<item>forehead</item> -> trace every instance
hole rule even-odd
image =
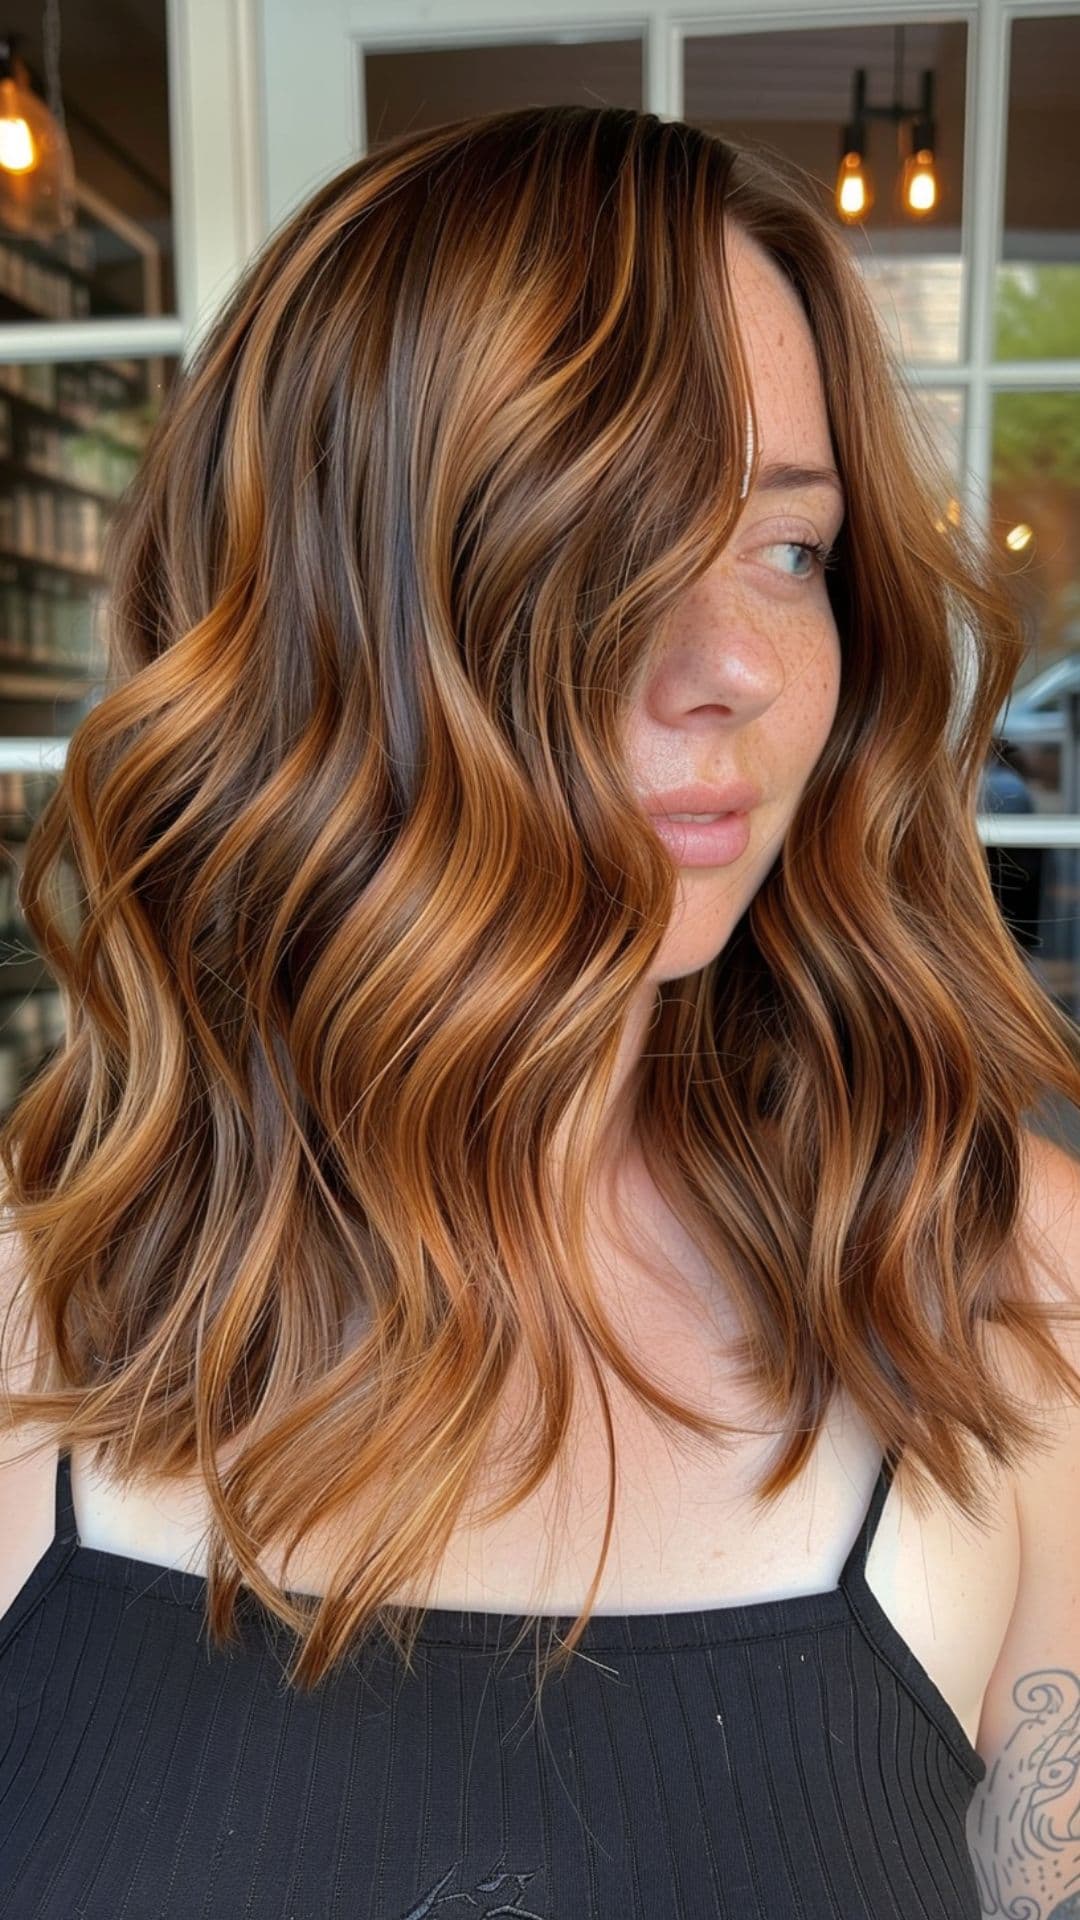
[[[757,412],[762,455],[766,458],[828,462],[831,452],[831,440],[824,387],[814,338],[799,296],[783,272],[761,246],[736,229],[729,229],[727,252],[733,302]]]

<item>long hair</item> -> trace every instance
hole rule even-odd
[[[734,226],[765,249],[798,291],[815,340],[848,512],[828,584],[842,652],[836,717],[774,863],[716,959],[661,988],[625,1107],[652,1175],[706,1256],[729,1274],[743,1335],[735,1356],[786,1440],[757,1494],[767,1504],[798,1476],[840,1388],[909,1475],[983,1516],[971,1452],[1013,1466],[1040,1436],[995,1364],[991,1336],[1006,1335],[1057,1385],[1080,1388],[1051,1334],[1023,1247],[1021,1115],[1051,1090],[1080,1103],[1080,1041],[1016,948],[994,899],[975,813],[988,744],[1024,653],[1023,624],[989,544],[945,511],[949,481],[916,417],[845,244],[796,170],[654,113],[568,105],[487,115],[401,136],[337,174],[268,238],[174,385],[108,535],[107,686],[81,722],[27,847],[19,904],[65,1004],[66,1038],[15,1104],[0,1134],[8,1216],[39,1341],[29,1390],[8,1395],[13,1419],[44,1421],[119,1478],[200,1471],[211,1501],[207,1620],[223,1644],[243,1585],[297,1636],[291,1681],[309,1687],[379,1627],[409,1660],[425,1609],[386,1598],[435,1574],[456,1522],[491,1464],[508,1381],[525,1393],[483,1521],[511,1512],[564,1461],[580,1368],[595,1382],[610,1448],[603,1549],[584,1608],[551,1662],[569,1659],[598,1592],[615,1516],[616,1456],[606,1376],[620,1381],[664,1433],[720,1444],[742,1429],[673,1398],[620,1342],[590,1270],[588,1203],[611,1132],[619,1035],[671,918],[678,876],[639,804],[625,761],[625,717],[680,599],[723,550],[738,517],[751,394],[726,261]],[[257,1564],[270,1543],[298,1544],[361,1503],[323,1595],[292,1595]]]

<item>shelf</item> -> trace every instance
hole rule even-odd
[[[61,474],[52,472],[47,469],[17,461],[12,456],[0,453],[0,473],[9,468],[16,476],[23,476],[56,488],[60,488],[83,498],[87,498],[107,507],[114,507],[122,496],[107,493]]]
[[[90,284],[98,269],[96,265],[88,271],[64,257],[57,247],[57,242],[67,242],[67,230],[48,241],[37,234],[12,234],[5,237],[8,244],[17,240],[21,251],[27,254],[40,265],[81,284]]]
[[[104,585],[107,577],[99,571],[81,566],[76,563],[43,553],[0,547],[0,560],[9,560],[51,569],[83,581],[91,581]]]
[[[14,320],[33,319],[48,322],[60,321],[71,322],[112,319],[130,321],[146,317],[129,309],[115,309],[105,312],[54,314],[44,309],[35,307],[4,289],[0,288],[0,317]]]
[[[140,459],[146,444],[126,439],[100,425],[97,419],[85,419],[65,409],[48,407],[34,397],[14,390],[0,381],[0,395],[49,423],[63,423],[84,434],[91,434],[96,438],[106,441],[120,451]],[[95,360],[94,364],[115,367],[115,363]]]
[[[72,701],[82,699],[101,682],[97,677],[72,675],[64,676],[46,671],[35,673],[31,671],[9,671],[0,660],[0,699],[48,699]]]

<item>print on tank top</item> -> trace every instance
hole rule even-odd
[[[444,1893],[443,1889],[464,1864],[459,1859],[400,1920],[426,1920],[437,1911],[460,1904],[470,1913],[482,1915],[484,1920],[496,1920],[496,1916],[516,1916],[516,1920],[545,1920],[545,1916],[521,1904],[527,1883],[534,1878],[539,1869],[522,1872],[505,1872],[502,1860],[469,1892]],[[507,1904],[508,1893],[513,1896]],[[488,1905],[488,1899],[497,1903]]]

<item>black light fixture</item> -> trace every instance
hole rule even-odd
[[[865,217],[874,201],[872,177],[866,156],[866,138],[865,69],[859,68],[854,75],[851,119],[842,131],[840,160],[835,195],[837,211],[846,222],[854,223]]]
[[[33,89],[29,69],[18,48],[27,36],[21,33],[0,34],[0,231],[47,240],[76,223],[74,163],[65,127],[59,80],[59,0],[46,0],[43,19],[43,43],[49,100],[47,105]]]
[[[894,45],[894,99],[890,105],[869,105],[866,100],[866,68],[854,72],[850,119],[842,131],[835,194],[836,213],[849,225],[862,221],[874,203],[874,186],[867,158],[867,123],[872,117],[899,123],[912,120],[910,152],[903,162],[898,187],[898,200],[902,211],[918,219],[932,211],[939,199],[933,107],[934,76],[932,70],[923,71],[921,101],[917,108],[904,104],[902,99],[903,27],[896,27]]]
[[[900,185],[901,202],[907,212],[917,216],[930,212],[938,202],[933,115],[933,93],[934,77],[931,69],[923,73],[923,96],[920,116],[912,123],[911,150],[904,162]]]

